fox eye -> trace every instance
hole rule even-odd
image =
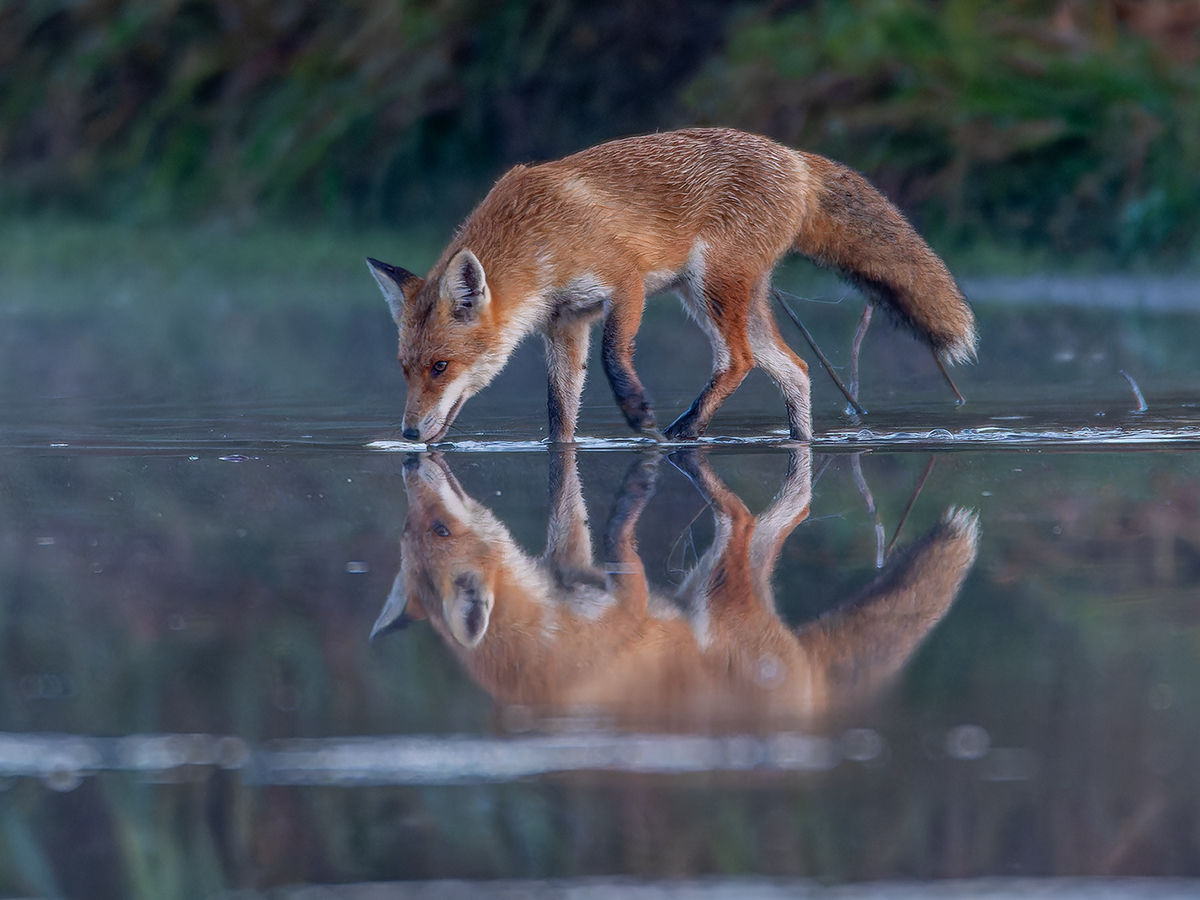
[[[431,370],[435,377],[440,375],[445,372],[448,366],[448,361],[442,360],[433,363]]]
[[[433,532],[438,536],[444,538],[448,537],[452,534],[445,525],[439,521],[434,521],[432,528]]]
[[[402,365],[402,369],[403,377],[407,380],[410,376],[410,371],[408,365]]]

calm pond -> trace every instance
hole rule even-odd
[[[778,392],[756,372],[721,410],[703,447],[658,447],[629,436],[594,364],[574,451],[547,450],[541,346],[526,344],[494,384],[466,405],[446,443],[424,453],[398,439],[404,398],[392,324],[360,257],[398,255],[364,241],[262,272],[222,249],[180,267],[130,245],[62,269],[9,249],[0,298],[0,894],[81,897],[241,897],[292,885],[352,885],[438,879],[551,879],[602,894],[611,879],[686,879],[698,897],[846,884],[976,878],[1154,878],[1125,882],[1131,895],[1186,896],[1200,874],[1200,356],[1195,283],[1165,281],[966,281],[981,323],[980,362],[952,373],[969,402],[958,408],[925,349],[880,321],[867,336],[861,381],[866,416],[854,418],[791,324],[779,326],[813,371],[815,442],[789,446]],[[638,341],[638,368],[665,421],[685,408],[708,375],[708,343],[670,297],[653,301]],[[816,301],[796,308],[836,366],[844,368],[862,301],[799,266],[780,273],[779,284]]]

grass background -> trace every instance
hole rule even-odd
[[[54,210],[112,221],[304,222],[335,227],[452,225],[510,164],[554,157],[618,135],[699,124],[739,125],[842,160],[867,172],[946,253],[985,245],[1054,262],[1077,257],[1098,268],[1179,265],[1195,259],[1200,219],[1200,1],[1026,0],[842,0],[640,3],[635,0],[349,0],[165,0],[156,4],[132,0],[0,2],[0,209],[13,213]]]

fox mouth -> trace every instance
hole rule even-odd
[[[425,443],[434,443],[443,439],[448,432],[465,402],[467,397],[460,397],[455,403],[446,417],[442,425],[436,432],[426,439]]]

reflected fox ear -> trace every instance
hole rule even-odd
[[[464,249],[455,254],[448,265],[442,279],[442,294],[452,305],[454,318],[466,321],[474,320],[491,299],[482,265],[476,256],[469,250]]]
[[[409,600],[405,611],[407,618],[411,621],[419,621],[427,618],[427,613],[422,602],[419,597],[414,595]]]
[[[366,261],[388,304],[394,321],[399,324],[403,307],[406,302],[421,286],[423,279],[404,269],[368,257]]]
[[[487,630],[494,601],[494,594],[477,572],[464,572],[454,579],[452,595],[446,598],[444,613],[447,625],[457,641],[466,648],[473,648],[481,642]]]
[[[374,640],[384,634],[406,628],[411,621],[427,618],[426,613],[419,599],[414,596],[410,598],[405,592],[406,580],[406,570],[403,563],[395,578],[390,592],[370,634],[370,640]]]

